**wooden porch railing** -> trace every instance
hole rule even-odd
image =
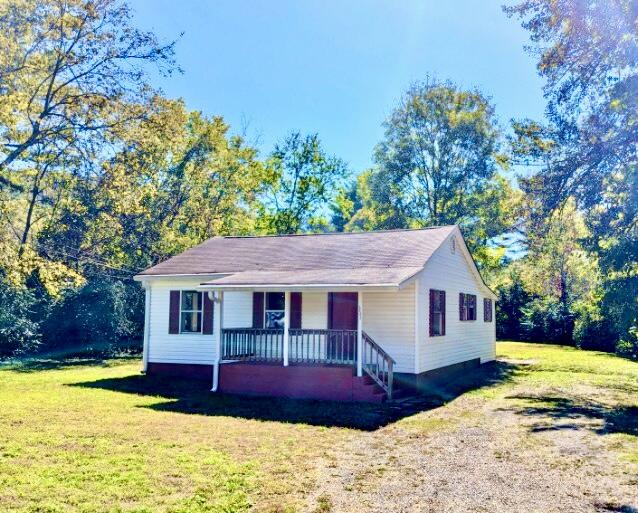
[[[396,362],[367,334],[363,331],[362,335],[363,339],[362,364],[363,370],[386,392],[388,400],[392,400],[393,382],[393,368]]]
[[[289,361],[297,363],[320,363],[350,365],[356,364],[357,330],[301,329],[290,329],[289,334],[290,345],[289,350]]]
[[[288,358],[290,363],[352,365],[357,366],[357,330],[290,329],[289,334]],[[270,361],[283,362],[283,330],[276,329],[233,328],[222,330],[222,360],[261,361]],[[393,368],[396,362],[367,334],[363,332],[362,368],[386,393],[390,401],[392,399],[393,383]]]
[[[265,361],[283,361],[283,330],[277,329],[235,328],[233,329],[222,329],[222,360]]]

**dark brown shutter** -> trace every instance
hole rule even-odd
[[[446,332],[446,295],[445,291],[440,291],[440,302],[441,306],[442,328],[441,335],[445,336]]]
[[[253,328],[263,328],[264,324],[264,292],[253,292]]]
[[[291,302],[290,323],[290,329],[301,329],[302,319],[302,293],[298,292],[292,292],[290,298]]]
[[[203,306],[202,333],[205,334],[213,334],[214,305],[213,301],[209,297],[208,292],[203,292]]]
[[[459,293],[459,320],[462,321],[466,320],[465,315],[465,310],[464,306],[465,302],[465,294],[463,293]]]
[[[180,291],[171,290],[170,293],[169,320],[169,334],[179,334],[180,314]]]
[[[435,291],[431,289],[429,291],[429,336],[434,336],[433,319],[434,321],[434,311]]]

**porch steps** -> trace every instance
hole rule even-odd
[[[357,377],[355,372],[353,372],[353,399],[356,401],[360,401],[380,403],[387,401],[387,393],[369,376]],[[407,391],[394,385],[393,394],[393,400],[401,398],[409,394]]]

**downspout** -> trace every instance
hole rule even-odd
[[[221,341],[222,333],[223,311],[222,305],[223,295],[223,291],[208,291],[209,298],[214,302],[214,333],[216,350],[213,362],[213,372],[211,392],[217,392],[219,385],[220,366],[222,346]]]
[[[150,336],[151,303],[151,284],[145,280],[142,284],[145,290],[145,315],[144,326],[143,349],[142,372],[146,374],[148,367],[148,359]]]

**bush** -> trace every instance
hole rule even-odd
[[[28,289],[17,289],[0,279],[0,358],[14,356],[34,351],[39,345],[41,341],[40,325],[37,318],[38,300],[36,294]]]
[[[616,353],[620,356],[636,360],[638,360],[638,326],[632,326],[629,330],[628,334],[619,341],[616,346]]]
[[[144,294],[138,284],[106,279],[90,281],[83,287],[66,294],[64,298],[55,304],[43,327],[44,345],[47,351],[75,354],[106,354],[120,349],[135,347],[139,349],[143,330]]]
[[[523,318],[521,322],[524,338],[528,340],[548,342],[573,345],[574,315],[570,310],[569,306],[552,298],[535,299],[522,308]]]
[[[499,298],[496,305],[496,335],[498,339],[505,340],[523,340],[524,336],[521,324],[524,315],[523,308],[531,301],[532,297],[524,288],[519,276],[513,275],[513,279],[512,283],[502,287],[497,290]]]
[[[576,346],[582,349],[611,352],[615,349],[618,337],[611,322],[596,312],[592,312],[588,310],[580,313],[576,321],[573,335]]]

